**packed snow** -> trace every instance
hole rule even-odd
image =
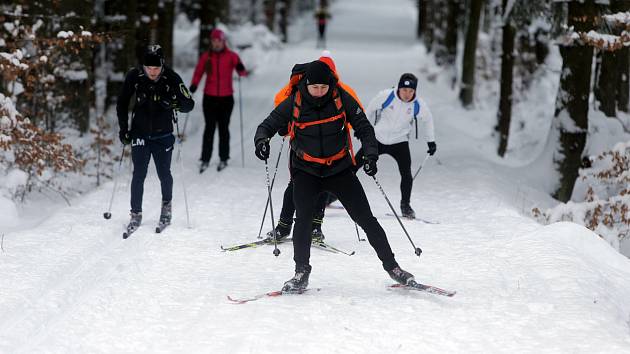
[[[302,33],[281,49],[262,51],[253,75],[241,81],[243,112],[239,112],[239,84],[235,81],[235,107],[231,123],[231,157],[228,168],[217,174],[215,150],[210,170],[201,175],[197,173],[203,123],[200,92],[195,95],[196,107],[190,115],[180,115],[180,129],[187,118],[187,139],[176,147],[172,165],[175,180],[173,225],[158,235],[153,232],[159,216],[160,187],[153,170],[145,182],[143,226],[127,240],[121,238],[129,207],[130,166],[127,159],[114,181],[74,201],[69,208],[55,203],[49,217],[36,222],[28,215],[45,214],[50,203],[20,210],[20,225],[9,232],[1,231],[0,270],[0,353],[84,353],[88,352],[145,353],[354,353],[523,352],[618,353],[630,351],[630,261],[586,227],[564,222],[542,226],[528,215],[533,206],[554,206],[542,184],[549,176],[534,161],[544,147],[545,136],[529,156],[521,152],[519,162],[498,160],[490,133],[495,119],[492,109],[462,110],[448,79],[432,66],[432,58],[414,38],[416,10],[411,0],[346,0],[334,2],[327,43],[343,81],[353,86],[365,104],[381,90],[393,86],[404,71],[419,74],[419,91],[434,113],[438,153],[427,162],[415,182],[411,202],[418,216],[438,224],[406,220],[402,222],[424,254],[418,258],[375,183],[362,172],[358,173],[375,215],[384,227],[400,266],[416,275],[416,281],[458,291],[454,298],[388,289],[392,283],[368,243],[358,241],[355,226],[344,210],[328,209],[323,228],[328,244],[357,253],[350,256],[312,250],[310,287],[322,290],[299,295],[268,298],[241,305],[231,304],[225,296],[248,297],[277,289],[293,275],[292,244],[281,244],[279,257],[272,256],[272,246],[223,253],[219,247],[256,240],[267,195],[265,165],[254,157],[253,133],[272,108],[273,94],[287,82],[292,64],[317,59],[322,51],[315,48],[316,24],[311,20],[297,20],[292,31]],[[393,159],[381,155],[377,177],[396,208],[400,198],[398,170]],[[273,193],[274,216],[277,220],[287,176],[286,143],[276,137],[271,141],[272,161],[284,149]],[[177,55],[196,55],[190,35],[180,28],[176,35]],[[414,172],[427,153],[425,140],[411,140]],[[553,116],[553,99],[531,108],[536,112],[548,111],[548,120]],[[103,219],[114,185],[118,185],[110,220]],[[187,84],[192,74],[192,66],[178,69]],[[192,227],[187,227],[185,184]],[[16,215],[16,210],[0,209],[1,214]],[[438,73],[437,79],[428,80],[426,72]],[[243,141],[240,135],[240,115],[243,119]],[[271,228],[267,215],[264,233]],[[528,112],[522,105],[516,112]]]

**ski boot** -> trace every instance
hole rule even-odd
[[[202,161],[200,167],[199,173],[202,174],[209,166],[209,162]]]
[[[411,207],[409,203],[410,202],[401,202],[401,213],[403,217],[411,219],[415,219],[415,212]]]
[[[312,243],[323,243],[325,238],[323,233],[321,229],[321,225],[318,226],[313,228],[311,236],[311,239]]]
[[[277,225],[275,229],[276,233],[276,241],[279,241],[285,238],[290,235],[291,231],[291,224],[286,223],[281,220],[279,220]],[[270,231],[266,233],[267,237],[270,241],[273,241],[273,230]]]
[[[415,281],[414,276],[410,273],[406,271],[405,271],[398,266],[396,266],[396,267],[389,271],[387,271],[389,275],[392,279],[400,284],[405,285],[407,285]]]
[[[295,276],[283,284],[282,293],[302,293],[307,287],[310,274],[311,270],[312,269],[310,265],[296,265]]]
[[[219,172],[227,167],[227,160],[221,160],[217,167],[217,171]]]
[[[171,224],[172,214],[172,202],[170,201],[162,201],[161,215],[160,216],[158,225],[155,232],[159,233],[165,229],[165,228]]]
[[[128,238],[130,235],[138,229],[141,223],[142,219],[142,212],[135,212],[131,211],[130,214],[130,221],[128,225],[127,224],[126,232],[122,234],[124,239]]]

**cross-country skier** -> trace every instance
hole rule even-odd
[[[142,65],[129,71],[126,75],[124,84],[117,101],[117,113],[120,131],[118,136],[124,145],[131,144],[133,167],[133,176],[131,186],[131,219],[127,229],[127,235],[136,230],[142,222],[142,211],[143,186],[150,159],[153,158],[161,185],[162,205],[159,224],[163,226],[170,224],[171,220],[173,178],[170,169],[173,147],[175,140],[173,133],[174,111],[189,112],[194,108],[194,102],[189,91],[178,74],[164,64],[164,56],[162,48],[158,45],[151,45],[146,48]],[[129,103],[134,96],[131,129],[129,129],[128,118]]]
[[[219,29],[214,28],[210,33],[211,47],[201,55],[194,71],[190,91],[195,92],[204,74],[206,75],[203,102],[203,110],[205,121],[205,128],[203,136],[200,171],[201,174],[208,168],[212,153],[215,129],[218,124],[219,144],[219,155],[220,161],[217,167],[217,172],[227,167],[230,151],[230,141],[229,124],[234,104],[232,76],[234,70],[241,76],[247,76],[248,73],[238,55],[227,47],[225,33]]]
[[[269,140],[282,129],[291,124],[289,131],[291,137],[290,170],[294,186],[293,194],[296,211],[296,223],[293,236],[295,275],[283,285],[283,292],[298,292],[306,288],[311,271],[310,259],[311,225],[316,200],[321,191],[327,191],[337,195],[353,220],[364,229],[369,241],[391,278],[402,284],[407,284],[413,279],[413,275],[401,269],[394,257],[384,230],[373,215],[364,191],[352,168],[354,161],[350,147],[351,141],[350,128],[354,129],[363,146],[364,159],[360,162],[368,175],[373,176],[377,171],[378,150],[374,130],[357,101],[340,86],[336,77],[327,65],[317,60],[306,65],[305,71],[294,92],[271,112],[269,116],[259,125],[254,138],[257,158],[267,160],[270,154]]]
[[[381,91],[370,102],[366,111],[366,115],[370,121],[374,122],[375,135],[378,142],[378,154],[388,154],[394,158],[397,163],[401,178],[400,186],[401,192],[401,200],[400,204],[402,216],[409,218],[415,218],[415,213],[409,204],[413,181],[411,169],[411,155],[408,141],[412,131],[415,127],[415,134],[417,139],[417,129],[418,119],[422,123],[424,135],[428,146],[428,154],[432,156],[436,151],[433,120],[431,112],[427,103],[417,95],[417,77],[410,73],[403,73],[400,78],[397,87]],[[364,151],[360,149],[355,157],[359,162],[363,157]],[[360,167],[355,167],[356,172]]]

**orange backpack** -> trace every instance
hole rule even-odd
[[[339,119],[343,119],[347,134],[347,145],[334,155],[324,158],[320,158],[310,155],[304,151],[295,151],[298,156],[304,160],[325,165],[331,165],[335,161],[339,160],[345,157],[347,153],[350,153],[353,165],[356,165],[352,143],[351,132],[352,128],[350,124],[347,120],[340,95],[339,87],[352,95],[362,108],[361,104],[357,97],[355,92],[348,86],[338,81],[337,86],[333,88],[332,96],[337,110],[342,112],[334,116],[315,121],[307,122],[299,122],[301,103],[302,105],[302,97],[301,92],[297,89],[297,85],[304,75],[305,64],[298,64],[294,66],[289,82],[281,90],[277,92],[274,98],[274,106],[278,106],[282,102],[295,93],[292,114],[292,119],[288,127],[288,134],[292,141],[295,137],[295,129],[303,129],[310,126],[332,122]],[[337,74],[333,71],[334,76],[338,80]]]

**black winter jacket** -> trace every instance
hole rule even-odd
[[[189,91],[178,74],[168,67],[164,66],[162,73],[157,81],[150,80],[141,68],[133,68],[127,73],[123,87],[118,99],[116,107],[120,130],[130,132],[131,138],[143,138],[158,137],[173,132],[173,105],[177,105],[182,113],[190,112],[194,106],[194,102]],[[135,98],[133,106],[131,130],[129,131],[128,118],[129,104],[135,93]]]
[[[319,177],[328,177],[339,173],[352,166],[352,159],[349,151],[344,158],[335,161],[330,165],[321,164],[316,162],[306,161],[299,157],[296,151],[303,151],[316,158],[326,158],[334,155],[348,145],[348,134],[341,118],[332,122],[314,125],[301,129],[295,129],[295,137],[291,142],[290,166]],[[366,157],[376,161],[378,157],[378,145],[373,128],[360,106],[353,97],[341,88],[337,86],[342,102],[342,108],[346,113],[346,119],[355,131],[355,135],[361,142]],[[326,95],[320,98],[314,98],[308,92],[303,81],[297,86],[301,93],[302,101],[298,122],[310,122],[325,119],[339,114],[332,95],[335,86],[332,86]],[[255,144],[278,133],[286,133],[288,124],[292,121],[295,93],[278,105],[258,127],[254,139]],[[363,161],[357,161],[359,165]]]

